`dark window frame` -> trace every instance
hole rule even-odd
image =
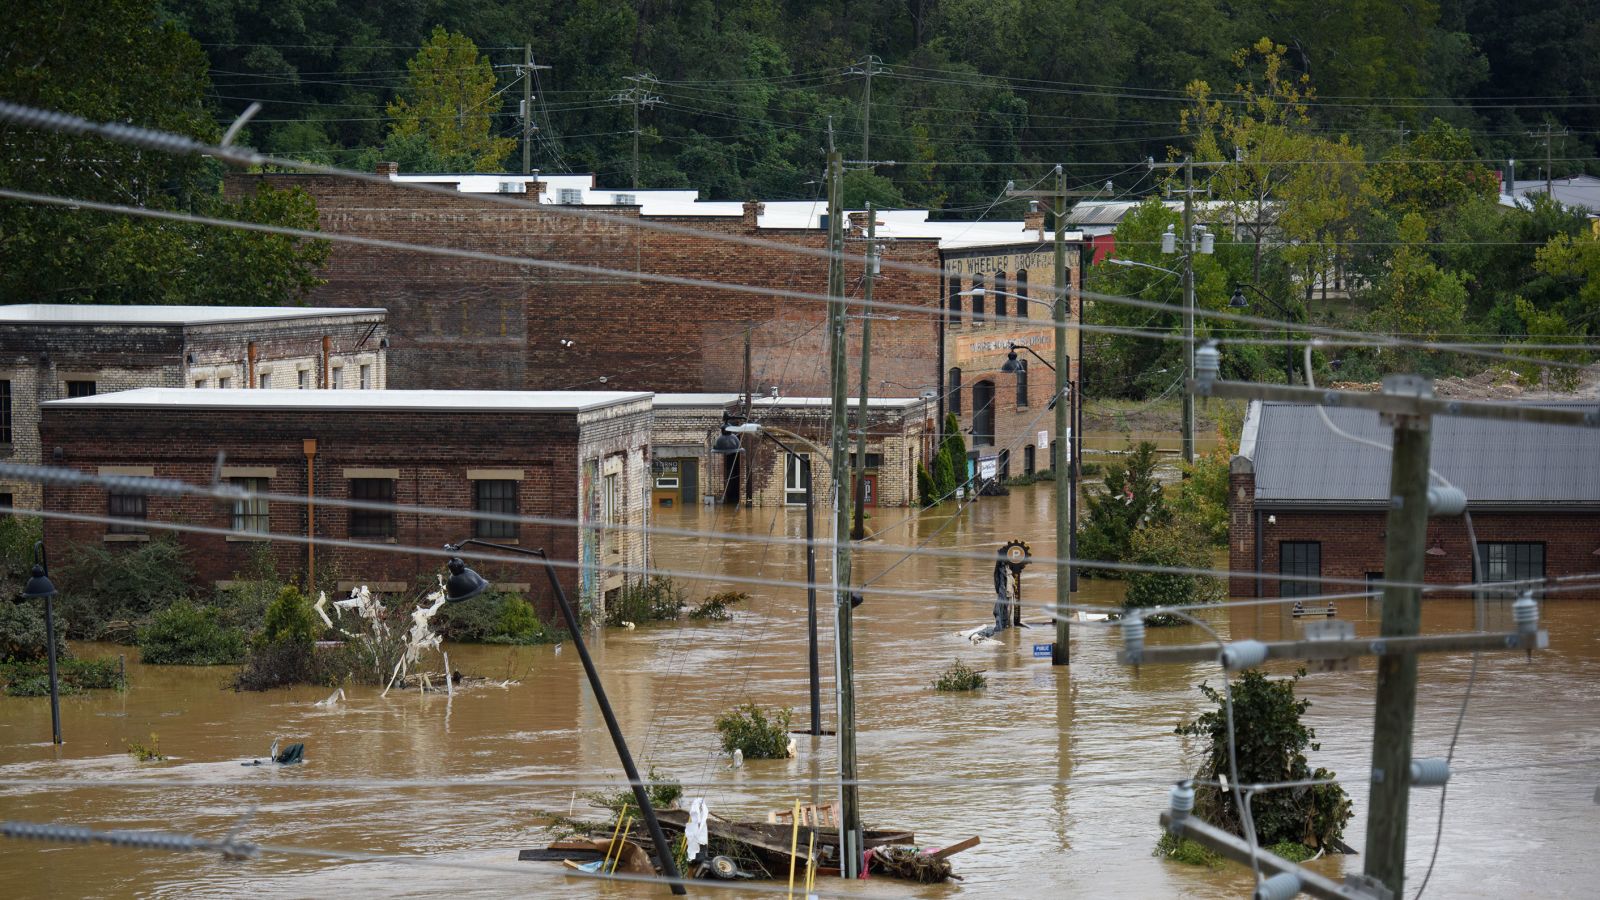
[[[995,273],[993,294],[996,300],[993,307],[994,315],[997,321],[1002,321],[1009,317],[1008,311],[1010,298],[1008,297],[1009,283],[1004,272]]]
[[[1279,585],[1279,596],[1283,598],[1316,596],[1321,593],[1322,561],[1322,541],[1279,541],[1279,575],[1315,577],[1316,581],[1298,581],[1280,580]]]
[[[397,516],[395,510],[376,510],[352,507],[349,511],[348,529],[350,538],[381,539],[394,539],[397,534]],[[351,478],[349,482],[349,499],[394,504],[397,479],[389,478]]]
[[[958,367],[954,367],[949,370],[947,384],[947,407],[949,412],[959,417],[962,413],[962,370]]]
[[[1542,541],[1496,541],[1477,543],[1480,565],[1474,569],[1474,583],[1488,583],[1546,578],[1548,558],[1547,543]],[[1516,594],[1530,588],[1520,587],[1511,589]],[[1478,572],[1481,567],[1481,580]]]
[[[1016,283],[1014,292],[1017,296],[1017,317],[1024,319],[1032,318],[1028,289],[1028,271],[1024,269],[1016,272]]]
[[[90,380],[68,380],[66,384],[66,397],[73,398],[95,396],[97,392],[97,382]]]
[[[0,443],[9,444],[13,442],[13,422],[12,385],[10,380],[0,380]]]
[[[1029,385],[1027,359],[1018,358],[1017,363],[1017,369],[1015,373],[1016,383],[1016,390],[1015,405],[1019,410],[1029,407]]]
[[[994,445],[996,441],[997,415],[996,385],[989,379],[983,379],[973,385],[972,445],[976,447],[982,445]],[[980,403],[980,399],[986,393],[988,397],[988,403]]]
[[[475,512],[519,516],[519,481],[508,479],[479,479],[473,481],[473,508]],[[474,519],[474,537],[487,539],[514,540],[519,537],[519,522],[488,519]]]
[[[144,494],[109,492],[107,496],[107,512],[108,518],[120,520],[108,523],[107,532],[111,534],[147,534],[147,527],[143,524],[148,518],[148,496]]]
[[[1030,442],[1024,445],[1024,475],[1030,476],[1036,473],[1036,449],[1033,443]]]
[[[963,318],[963,299],[960,294],[961,288],[961,280],[958,276],[949,279],[947,304],[947,325],[951,328],[958,328],[962,326]]]
[[[231,526],[233,531],[264,535],[271,533],[269,502],[263,498],[257,497],[249,499],[238,499],[233,502],[231,513]],[[262,477],[237,477],[229,480],[234,486],[260,493],[269,490],[269,479]]]
[[[974,327],[982,325],[986,320],[986,290],[984,294],[975,294],[972,298],[972,323]],[[975,275],[973,279],[973,290],[985,289],[985,278],[981,275]]]

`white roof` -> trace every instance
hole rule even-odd
[[[688,407],[725,406],[730,403],[742,400],[743,395],[736,393],[656,393],[652,404],[657,407]]]
[[[19,324],[115,324],[138,325],[194,325],[240,323],[334,316],[367,316],[387,313],[384,308],[333,308],[311,307],[134,305],[40,304],[0,305],[0,322]]]
[[[833,401],[828,397],[755,397],[752,402],[752,407],[773,408],[802,408],[831,407]],[[868,397],[868,408],[880,408],[903,409],[911,408],[929,402],[917,398]],[[859,400],[855,398],[847,398],[847,406],[853,410],[859,406]]]
[[[54,408],[146,408],[375,411],[402,410],[453,412],[583,412],[633,401],[648,400],[652,395],[648,392],[603,391],[360,390],[228,389],[145,388],[46,402],[42,406]]]

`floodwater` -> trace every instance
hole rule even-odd
[[[63,699],[65,746],[50,747],[48,702],[0,697],[0,779],[70,779],[71,786],[0,783],[0,819],[67,821],[107,828],[166,828],[220,838],[247,813],[242,839],[323,850],[403,855],[428,864],[267,856],[247,862],[194,853],[0,842],[0,897],[253,897],[566,895],[605,898],[667,896],[664,887],[569,880],[554,863],[516,863],[516,851],[548,841],[547,817],[585,809],[581,794],[615,778],[620,769],[571,647],[448,647],[456,669],[518,683],[429,696],[352,689],[336,709],[319,708],[320,688],[237,695],[221,687],[228,670],[145,667],[129,661],[132,689]],[[1192,772],[1197,757],[1172,728],[1205,708],[1195,684],[1218,676],[1210,665],[1146,666],[1136,672],[1116,662],[1117,635],[1099,625],[1074,627],[1070,669],[1032,657],[1032,644],[1052,639],[1048,625],[1007,634],[1001,646],[972,646],[957,634],[988,619],[989,564],[983,561],[911,557],[876,584],[943,593],[943,599],[871,594],[855,616],[861,772],[867,825],[911,827],[929,845],[981,835],[982,844],[953,858],[964,882],[936,887],[822,879],[820,893],[856,897],[1236,897],[1248,894],[1251,874],[1235,864],[1216,871],[1159,861],[1151,855],[1169,782]],[[1430,897],[1588,896],[1594,887],[1593,836],[1600,821],[1600,640],[1589,604],[1552,602],[1544,607],[1552,648],[1538,655],[1484,654],[1462,730]],[[748,818],[834,791],[805,784],[834,772],[833,738],[802,738],[797,760],[748,762],[736,771],[717,752],[713,716],[742,701],[794,706],[797,728],[807,721],[804,591],[758,587],[730,624],[682,623],[610,631],[593,644],[612,701],[641,765],[687,781],[723,817]],[[1025,538],[1041,556],[1053,552],[1050,484],[984,499],[962,514],[877,512],[878,546],[913,542],[987,553],[1008,538]],[[1370,663],[1351,672],[1308,675],[1299,685],[1322,748],[1310,760],[1345,775],[1356,812],[1344,839],[1363,849],[1374,681]],[[651,553],[660,567],[798,581],[804,570],[800,547],[655,536]],[[1416,754],[1444,755],[1468,679],[1469,657],[1422,658]],[[800,509],[707,510],[683,509],[661,524],[762,536],[803,534]],[[1419,883],[1433,843],[1439,792],[1418,788],[1411,803],[1408,889]],[[1248,607],[1210,616],[1223,635],[1277,638],[1297,631],[1281,610]],[[929,682],[955,658],[987,671],[990,687],[976,696],[939,696]],[[240,767],[278,738],[306,742],[306,765],[285,769]],[[1471,629],[1471,603],[1439,600],[1425,605],[1426,632]],[[833,726],[831,615],[823,615],[824,726]],[[154,735],[170,761],[138,764],[124,752],[126,742]],[[1053,598],[1052,573],[1040,566],[1025,573],[1025,603]],[[1348,602],[1339,609],[1364,635],[1377,630],[1377,603]],[[1120,585],[1084,579],[1079,600],[1115,602]],[[1331,877],[1360,870],[1361,857],[1328,857],[1311,864]],[[862,553],[857,572],[874,578],[899,558],[891,553]],[[1197,628],[1152,629],[1151,644],[1198,642]],[[694,886],[696,896],[773,896],[755,887]],[[690,587],[694,600],[726,584],[708,580]],[[992,785],[995,778],[1039,780],[1029,785]],[[82,654],[119,653],[114,646],[85,646]],[[134,789],[111,782],[132,777],[151,783]],[[1496,607],[1489,624],[1503,627],[1510,617]]]

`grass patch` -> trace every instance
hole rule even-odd
[[[722,751],[731,755],[735,749],[740,750],[745,759],[775,759],[786,758],[792,714],[789,708],[776,709],[769,712],[753,703],[746,703],[716,717],[715,727],[721,736]]]
[[[607,605],[604,622],[607,626],[618,627],[627,622],[638,624],[654,621],[668,621],[677,619],[687,603],[687,593],[670,577],[657,575],[644,580],[624,585],[616,602]]]
[[[86,660],[82,659],[60,658],[58,662],[58,687],[61,694],[76,694],[95,689],[121,689],[126,685],[117,660],[110,658]],[[7,695],[19,697],[40,697],[49,695],[49,686],[47,662],[42,660],[0,662],[0,684]]]
[[[987,678],[983,673],[957,661],[944,670],[934,682],[934,689],[944,692],[956,692],[975,691],[987,686]]]
[[[158,737],[153,731],[149,736],[149,743],[145,744],[138,741],[127,741],[126,745],[128,754],[139,762],[164,761],[169,758],[160,752]]]
[[[733,591],[724,591],[707,597],[703,602],[689,613],[689,617],[694,620],[719,621],[727,621],[733,618],[731,606],[750,600],[748,593]]]
[[[1223,857],[1191,839],[1174,837],[1170,832],[1163,832],[1152,854],[1158,858],[1188,865],[1199,866],[1214,870],[1221,869],[1225,863]]]

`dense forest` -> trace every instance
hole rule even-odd
[[[1218,251],[1197,261],[1198,304],[1216,310],[1247,302],[1257,314],[1421,340],[1489,342],[1557,362],[1588,362],[1590,354],[1550,347],[1584,340],[1600,323],[1600,248],[1586,214],[1542,199],[1514,212],[1497,202],[1497,173],[1514,157],[1521,179],[1584,173],[1600,159],[1600,1],[1159,0],[634,0],[18,0],[0,26],[0,98],[216,139],[253,102],[262,107],[236,139],[280,156],[369,170],[381,158],[411,171],[518,171],[524,162],[544,172],[592,172],[607,186],[670,187],[694,187],[707,199],[816,197],[829,134],[849,161],[845,202],[921,206],[950,218],[1018,217],[1005,184],[1032,185],[1063,164],[1070,185],[1108,199],[1149,200],[1116,231],[1122,257],[1170,268],[1158,245],[1177,214],[1158,202],[1173,176],[1144,162],[1194,158]],[[0,204],[0,299],[76,302],[299,302],[316,286],[323,243],[10,202]],[[0,183],[15,189],[212,216],[315,227],[311,199],[293,190],[223,199],[218,164],[0,124]],[[1100,392],[1144,396],[1170,389],[1178,345],[1128,336],[1093,341]],[[1366,347],[1344,353],[1344,374],[1367,378],[1400,365],[1439,374],[1472,367],[1461,355]],[[1154,269],[1095,266],[1088,286],[1099,292],[1176,303],[1178,280]],[[1285,379],[1296,366],[1279,347],[1238,341],[1226,358],[1232,375]],[[1131,328],[1175,328],[1172,314],[1096,303],[1090,319]],[[1571,370],[1524,365],[1521,375],[1572,382]],[[1248,326],[1213,331],[1222,337],[1260,336]]]

